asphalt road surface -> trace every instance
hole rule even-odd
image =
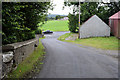
[[[54,33],[50,35],[46,35],[45,34],[46,38],[42,40],[42,42],[46,49],[46,58],[45,58],[43,67],[41,71],[37,76],[37,78],[117,78],[118,76],[118,63],[117,59],[111,57],[106,55],[100,54],[98,53],[100,52],[96,52],[93,50],[91,50],[87,48],[80,47],[70,43],[64,42],[57,40],[57,38],[61,35],[67,33],[65,32],[54,32]]]
[[[0,52],[0,80],[1,80],[2,76],[2,54]]]

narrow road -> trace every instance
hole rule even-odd
[[[99,53],[89,49],[81,47],[75,45],[70,43],[64,42],[57,40],[57,38],[61,35],[67,33],[65,32],[55,32],[51,35],[46,35],[45,34],[46,38],[42,40],[42,42],[46,49],[46,58],[45,58],[43,67],[41,71],[37,76],[37,78],[117,78],[118,76],[118,63],[117,59],[111,57],[106,55],[100,54]]]
[[[2,53],[0,53],[0,80],[1,80],[2,76]]]

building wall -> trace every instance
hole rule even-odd
[[[105,36],[110,36],[110,27],[102,21],[99,17],[95,16],[94,16],[91,18],[80,27],[80,38],[84,38],[93,37],[99,37],[102,36],[100,37]]]
[[[120,40],[120,19],[118,22],[118,36]]]
[[[111,32],[114,36],[119,37],[120,37],[120,32],[119,34],[120,29],[119,31],[120,27],[120,19],[110,19],[109,21],[109,25],[111,29]]]

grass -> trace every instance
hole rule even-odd
[[[67,33],[63,35],[58,38],[58,40],[62,41],[66,41],[64,40],[72,34],[73,33]]]
[[[46,23],[41,26],[39,25],[41,24],[37,24],[40,26],[39,28],[45,31],[47,30],[56,31],[69,31],[68,24],[68,20],[53,20],[55,21],[51,20],[53,21],[47,21],[47,23]]]
[[[68,34],[65,34],[59,37],[58,40],[69,42],[76,43],[77,44],[81,44],[85,46],[89,46],[102,49],[105,50],[118,50],[118,39],[117,38],[112,36],[113,37],[97,37],[91,38],[81,39],[77,39],[73,41],[74,40],[66,40],[64,39],[71,35],[71,33],[66,33]]]
[[[42,61],[44,54],[45,54],[43,44],[42,46],[41,39],[44,39],[42,38],[39,39],[39,44],[35,51],[31,54],[29,55],[31,56],[29,56],[22,62],[18,65],[17,69],[13,71],[9,74],[8,73],[8,78],[22,78],[27,74],[34,69],[34,67],[38,65],[39,64],[44,64],[39,61]]]

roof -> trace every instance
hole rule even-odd
[[[105,22],[100,19],[97,15],[94,15],[92,16],[81,25],[83,25],[91,21],[91,19],[94,25],[95,21],[94,23],[95,20],[97,24],[97,20],[99,25],[100,23],[100,22],[105,25],[107,25]]]
[[[92,16],[85,21],[84,24],[86,22],[94,16],[98,16],[96,15],[94,15]]]
[[[92,16],[87,20],[82,24],[84,24],[93,18],[98,19],[96,20],[101,20],[103,22],[97,15],[94,15]]]
[[[108,18],[111,19],[120,19],[120,11],[116,13],[110,17]]]

